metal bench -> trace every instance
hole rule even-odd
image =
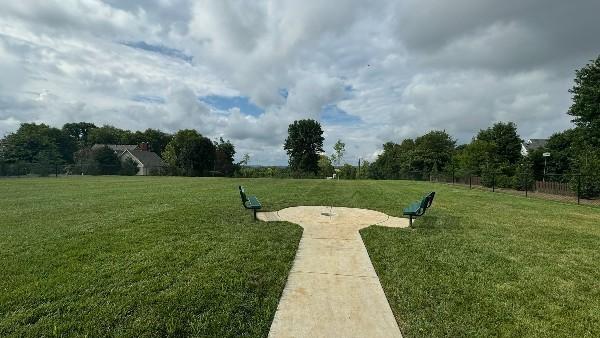
[[[246,210],[247,209],[253,210],[254,218],[255,221],[257,219],[256,214],[257,214],[257,210],[261,209],[262,206],[256,196],[247,196],[246,194],[243,186],[239,186],[240,198],[241,196],[242,204]]]
[[[424,215],[426,211],[432,204],[433,200],[435,196],[435,192],[431,192],[425,196],[420,202],[418,201],[413,203],[408,207],[403,209],[403,215],[409,216],[410,225],[412,228],[413,218],[418,217]]]

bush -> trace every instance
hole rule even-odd
[[[115,175],[119,173],[121,169],[121,163],[114,151],[107,147],[103,147],[95,151],[93,155],[94,164],[92,174],[99,175]]]
[[[121,164],[120,175],[129,176],[133,176],[137,174],[139,170],[136,162],[129,158],[125,159]]]
[[[577,175],[573,175],[571,182],[571,186],[574,192],[580,191],[579,192],[581,198],[593,198],[600,197],[600,153],[588,150],[578,157],[576,161],[576,167],[578,167],[581,178]]]
[[[535,185],[535,181],[533,169],[533,165],[529,159],[525,158],[517,165],[515,175],[513,178],[513,182],[512,187],[518,190],[532,190]]]

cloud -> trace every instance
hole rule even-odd
[[[574,70],[600,54],[600,49],[593,42],[600,33],[597,17],[600,2],[592,0],[569,2],[554,0],[492,1],[407,0],[368,2],[356,0],[309,1],[273,0],[246,1],[190,0],[90,0],[40,1],[1,2],[0,8],[0,135],[16,130],[20,122],[33,121],[55,125],[82,120],[132,129],[161,128],[167,131],[193,127],[208,137],[232,139],[240,155],[249,152],[255,164],[283,164],[288,161],[282,147],[289,125],[294,119],[313,118],[321,121],[326,135],[325,148],[330,153],[338,137],[347,144],[347,160],[355,163],[359,158],[372,159],[384,142],[417,136],[432,129],[444,129],[465,143],[479,130],[497,121],[515,121],[523,138],[544,137],[571,126],[567,114]]]

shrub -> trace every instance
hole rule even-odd
[[[520,161],[520,162],[517,166],[515,175],[513,178],[513,182],[512,186],[518,190],[532,190],[535,184],[535,181],[533,169],[533,165],[529,159],[525,158]]]
[[[133,176],[137,174],[139,170],[136,162],[129,158],[126,158],[121,164],[120,175],[129,176]]]
[[[579,190],[580,197],[585,198],[591,198],[600,197],[600,153],[590,150],[589,150],[582,153],[576,160],[576,165],[579,169],[579,174],[582,176],[577,175],[573,175],[571,182],[572,189],[576,192]]]

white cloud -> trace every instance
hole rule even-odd
[[[479,130],[498,120],[517,122],[522,137],[543,137],[569,126],[568,109],[573,71],[600,52],[592,42],[600,33],[597,17],[600,3],[592,0],[574,2],[535,0],[501,2],[490,0],[475,1],[411,0],[370,2],[356,0],[306,1],[132,0],[89,0],[43,1],[26,0],[0,3],[0,135],[15,130],[20,122],[33,121],[56,125],[83,120],[133,129],[160,128],[171,132],[181,128],[195,128],[207,136],[229,138],[236,144],[239,154],[251,153],[253,163],[280,164],[287,162],[282,147],[289,123],[298,118],[318,118],[323,105],[333,105],[361,119],[351,123],[324,122],[327,152],[339,137],[347,143],[347,159],[355,163],[358,157],[372,159],[385,141],[417,136],[431,129],[443,129],[466,142]],[[245,96],[266,111],[255,117],[235,108],[225,111],[205,105],[197,98],[208,95]],[[133,40],[177,50],[194,57],[191,63],[152,51],[122,45]],[[155,100],[135,100],[145,96]]]

